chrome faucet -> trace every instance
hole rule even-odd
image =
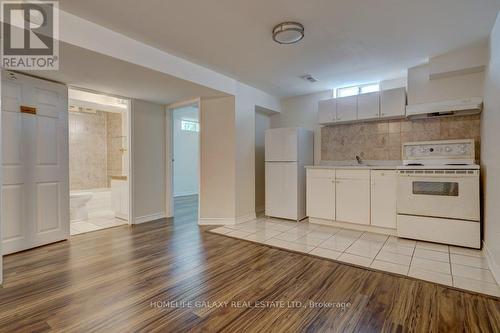
[[[362,160],[360,156],[358,155],[355,156],[356,159],[358,164],[361,165],[362,164]]]

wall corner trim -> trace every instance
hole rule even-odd
[[[133,224],[139,224],[153,221],[167,217],[165,212],[158,212],[160,213],[156,213],[142,216],[134,218]]]
[[[493,256],[491,251],[489,249],[486,242],[483,239],[483,245],[484,253],[488,263],[490,270],[492,273],[497,283],[500,283],[500,266],[495,260]]]

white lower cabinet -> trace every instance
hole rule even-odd
[[[396,229],[396,202],[397,178],[395,170],[371,170],[349,169],[307,169],[307,215],[312,218],[358,224],[389,229]]]
[[[337,221],[354,223],[368,225],[370,224],[370,170],[337,170],[336,175],[336,219]]]
[[[379,227],[395,229],[396,227],[396,220],[397,214],[396,210],[397,190],[397,176],[396,171],[390,170],[373,170],[371,173],[371,225]]]
[[[330,220],[335,220],[335,170],[327,170],[307,169],[307,188],[306,197],[307,215],[311,217]]]

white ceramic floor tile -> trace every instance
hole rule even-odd
[[[468,256],[479,257],[484,257],[484,253],[480,250],[477,250],[465,248],[460,247],[450,246],[450,253],[455,254],[459,254]]]
[[[244,236],[243,239],[256,242],[264,242],[271,238],[280,234],[281,232],[273,230],[260,230],[247,236]]]
[[[351,246],[344,251],[347,253],[349,253],[374,259],[377,254],[378,254],[382,247],[382,243],[370,241],[363,239],[357,239]]]
[[[495,296],[500,298],[500,288],[495,284],[488,283],[481,281],[464,278],[462,277],[454,276],[453,280],[454,284],[453,285],[458,288],[464,289]]]
[[[333,235],[337,233],[342,230],[341,228],[330,226],[320,225],[316,224],[312,224],[311,230],[331,235]]]
[[[324,239],[313,237],[308,234],[306,235],[301,237],[292,242],[294,242],[307,245],[316,246],[323,242],[324,240]]]
[[[366,232],[362,234],[360,238],[362,240],[368,240],[374,242],[385,243],[388,238],[388,235],[379,234],[375,233]]]
[[[274,221],[272,222],[266,222],[266,228],[270,229],[284,232],[294,228],[296,227],[293,225],[285,225],[277,223]]]
[[[451,262],[453,263],[480,268],[489,269],[487,261],[485,257],[478,257],[466,256],[458,254],[451,254]]]
[[[266,244],[277,247],[294,251],[308,253],[315,248],[314,247],[314,246],[305,245],[279,239],[272,238],[268,240],[264,243]]]
[[[395,236],[390,236],[386,244],[393,244],[398,246],[399,247],[404,247],[415,248],[417,242],[414,240],[399,238]]]
[[[377,260],[388,262],[396,264],[409,266],[412,258],[411,256],[386,251],[384,246],[376,257]]]
[[[492,295],[500,296],[500,289],[489,270],[483,252],[476,250],[426,242],[402,239],[396,237],[307,223],[303,222],[299,223],[271,218],[261,218],[256,220],[230,226],[225,226],[210,230],[212,232],[252,241],[298,252],[309,253],[316,256],[340,261],[360,266],[369,267],[382,271],[411,276],[423,280],[451,286],[453,282],[455,287]],[[71,235],[100,229],[103,227],[84,222],[71,224]],[[112,224],[112,219],[103,217],[100,221],[101,225]]]
[[[102,229],[102,228],[90,223],[86,222],[72,222],[71,225],[75,229],[81,232],[87,232],[94,231]]]
[[[232,231],[224,235],[226,235],[232,237],[239,238],[243,238],[250,235],[252,233],[242,230],[232,230]]]
[[[423,258],[413,257],[413,258],[411,262],[411,268],[416,267],[416,268],[420,268],[429,271],[436,272],[446,274],[451,274],[451,267],[450,263],[448,263],[437,261],[427,259]]]
[[[321,257],[332,259],[337,259],[342,253],[342,252],[326,249],[316,247],[318,248],[313,249],[310,253],[311,254]]]
[[[273,238],[276,238],[281,240],[290,241],[294,241],[303,236],[296,233],[283,232]]]
[[[417,247],[414,252],[414,257],[422,258],[439,261],[446,262],[450,262],[450,257],[449,253],[431,250],[426,249]]]
[[[448,245],[434,243],[428,242],[418,241],[416,245],[416,248],[420,248],[424,249],[437,251],[449,253],[449,249]]]
[[[339,236],[348,238],[352,238],[356,239],[360,237],[361,236],[363,232],[361,231],[354,230],[343,229],[338,232],[335,236]]]
[[[288,234],[293,234],[299,237],[303,237],[303,236],[308,234],[311,232],[308,230],[306,230],[294,227],[295,228],[293,228],[284,232]]]
[[[439,273],[437,272],[425,270],[421,268],[417,267],[410,267],[409,273],[408,276],[436,283],[452,286],[452,278],[450,274]]]
[[[409,266],[385,261],[377,260],[376,258],[371,265],[372,268],[380,270],[394,273],[398,274],[407,275],[409,270]]]
[[[383,247],[383,251],[389,252],[401,255],[413,256],[414,251],[414,247],[409,247],[405,245],[401,245],[396,243],[392,243],[386,242]]]
[[[452,264],[452,274],[454,277],[457,276],[475,280],[496,284],[496,282],[490,270],[468,266],[461,265],[457,264]]]
[[[114,227],[128,224],[126,221],[113,218],[114,219],[100,219],[96,220],[96,219],[89,220],[89,222],[99,227],[106,228]]]
[[[356,238],[349,238],[343,237],[336,235],[335,235],[330,238],[324,241],[317,246],[319,247],[342,252],[346,250],[351,244],[355,242]]]
[[[231,226],[229,227],[237,230],[240,230],[250,232],[255,232],[257,231],[266,229],[266,225],[262,223],[250,223],[246,224],[237,224],[233,226]]]
[[[331,232],[331,233],[326,232],[322,231],[314,230],[310,232],[309,231],[308,236],[316,238],[327,239],[333,236],[336,232],[332,231]]]
[[[370,267],[371,264],[373,260],[369,258],[352,254],[347,253],[343,253],[340,257],[337,258],[337,260],[344,262],[353,264],[361,266]]]
[[[224,235],[234,231],[236,230],[225,227],[217,227],[219,228],[211,229],[210,232],[211,232]]]

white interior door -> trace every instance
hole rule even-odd
[[[69,238],[69,185],[67,88],[62,85],[18,74],[2,72],[2,162],[3,173],[2,196],[2,232],[3,254],[19,251]]]

